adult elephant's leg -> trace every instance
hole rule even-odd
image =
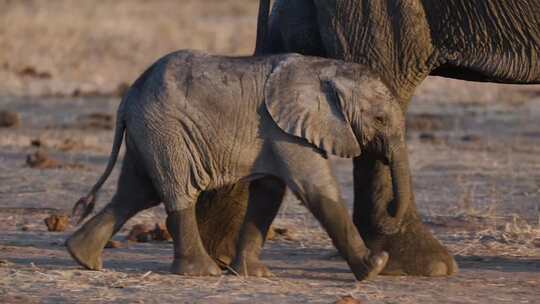
[[[236,184],[225,187],[215,190],[203,192],[198,199],[196,212],[198,225],[202,241],[209,255],[216,260],[221,267],[226,267],[231,263],[235,255],[237,241],[247,208],[249,183],[241,182]]]
[[[390,275],[413,275],[436,276],[452,275],[458,271],[457,264],[447,250],[423,225],[416,209],[413,195],[399,232],[392,235],[385,235],[377,231],[377,219],[374,215],[374,204],[393,204],[392,195],[392,187],[389,167],[367,155],[354,159],[354,189],[355,197],[353,213],[353,219],[355,224],[369,248],[377,252],[381,250],[387,251],[391,257],[383,273]]]

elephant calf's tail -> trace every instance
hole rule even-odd
[[[108,178],[113,169],[118,158],[118,156],[123,140],[125,128],[125,124],[123,112],[124,99],[121,103],[117,112],[115,132],[112,149],[106,169],[87,195],[79,199],[72,209],[72,219],[76,220],[76,223],[79,224],[94,210],[97,193]]]

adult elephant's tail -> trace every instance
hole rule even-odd
[[[257,27],[257,35],[256,40],[255,55],[260,55],[263,51],[265,41],[268,35],[269,22],[270,0],[260,0],[259,7]]]
[[[108,178],[114,167],[115,166],[122,143],[125,129],[124,110],[123,110],[129,91],[128,91],[118,108],[116,116],[116,125],[112,149],[106,169],[87,195],[79,199],[72,209],[72,218],[76,219],[76,223],[79,224],[92,212],[95,206],[95,202],[97,197],[97,193]]]

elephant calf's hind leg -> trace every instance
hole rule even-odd
[[[248,206],[244,222],[240,234],[240,239],[238,244],[237,255],[231,267],[240,275],[246,276],[265,277],[272,275],[267,268],[260,260],[260,254],[266,238],[270,226],[277,214],[285,193],[285,184],[279,179],[272,177],[268,177],[252,181],[249,187],[249,199]]]
[[[102,261],[101,257],[103,249],[112,236],[122,227],[127,220],[139,212],[145,209],[156,206],[159,202],[150,181],[140,171],[135,169],[135,163],[127,153],[123,164],[121,174],[119,179],[117,192],[110,203],[96,215],[89,220],[71,236],[66,242],[67,250],[76,261],[85,268],[92,270],[100,270],[102,267]]]
[[[221,270],[216,263],[208,254],[203,245],[198,229],[195,212],[195,201],[189,207],[176,211],[168,211],[167,224],[167,228],[173,237],[174,251],[174,260],[171,269],[172,273],[181,275],[204,276],[216,276],[221,274]]]

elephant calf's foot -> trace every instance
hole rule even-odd
[[[101,256],[102,252],[102,247],[97,246],[91,242],[89,242],[82,238],[82,236],[75,234],[66,241],[66,246],[68,251],[74,260],[79,264],[87,269],[92,270],[102,270],[102,260]]]
[[[372,279],[378,275],[382,271],[386,265],[388,261],[389,257],[388,253],[383,251],[375,254],[371,254],[362,260],[360,263],[351,265],[351,267],[357,280],[359,281]]]
[[[220,268],[210,257],[206,258],[199,257],[195,258],[190,257],[190,258],[175,258],[171,267],[171,273],[180,275],[195,276],[218,276],[222,273]]]
[[[252,277],[270,277],[274,275],[270,271],[262,262],[258,261],[249,261],[244,259],[243,261],[235,261],[231,267],[233,271],[237,274],[241,276]]]
[[[106,208],[88,221],[80,228],[70,236],[66,243],[67,250],[77,263],[90,270],[102,270],[102,259],[101,257],[103,249],[112,236],[115,224],[124,220],[114,214],[109,208]]]

